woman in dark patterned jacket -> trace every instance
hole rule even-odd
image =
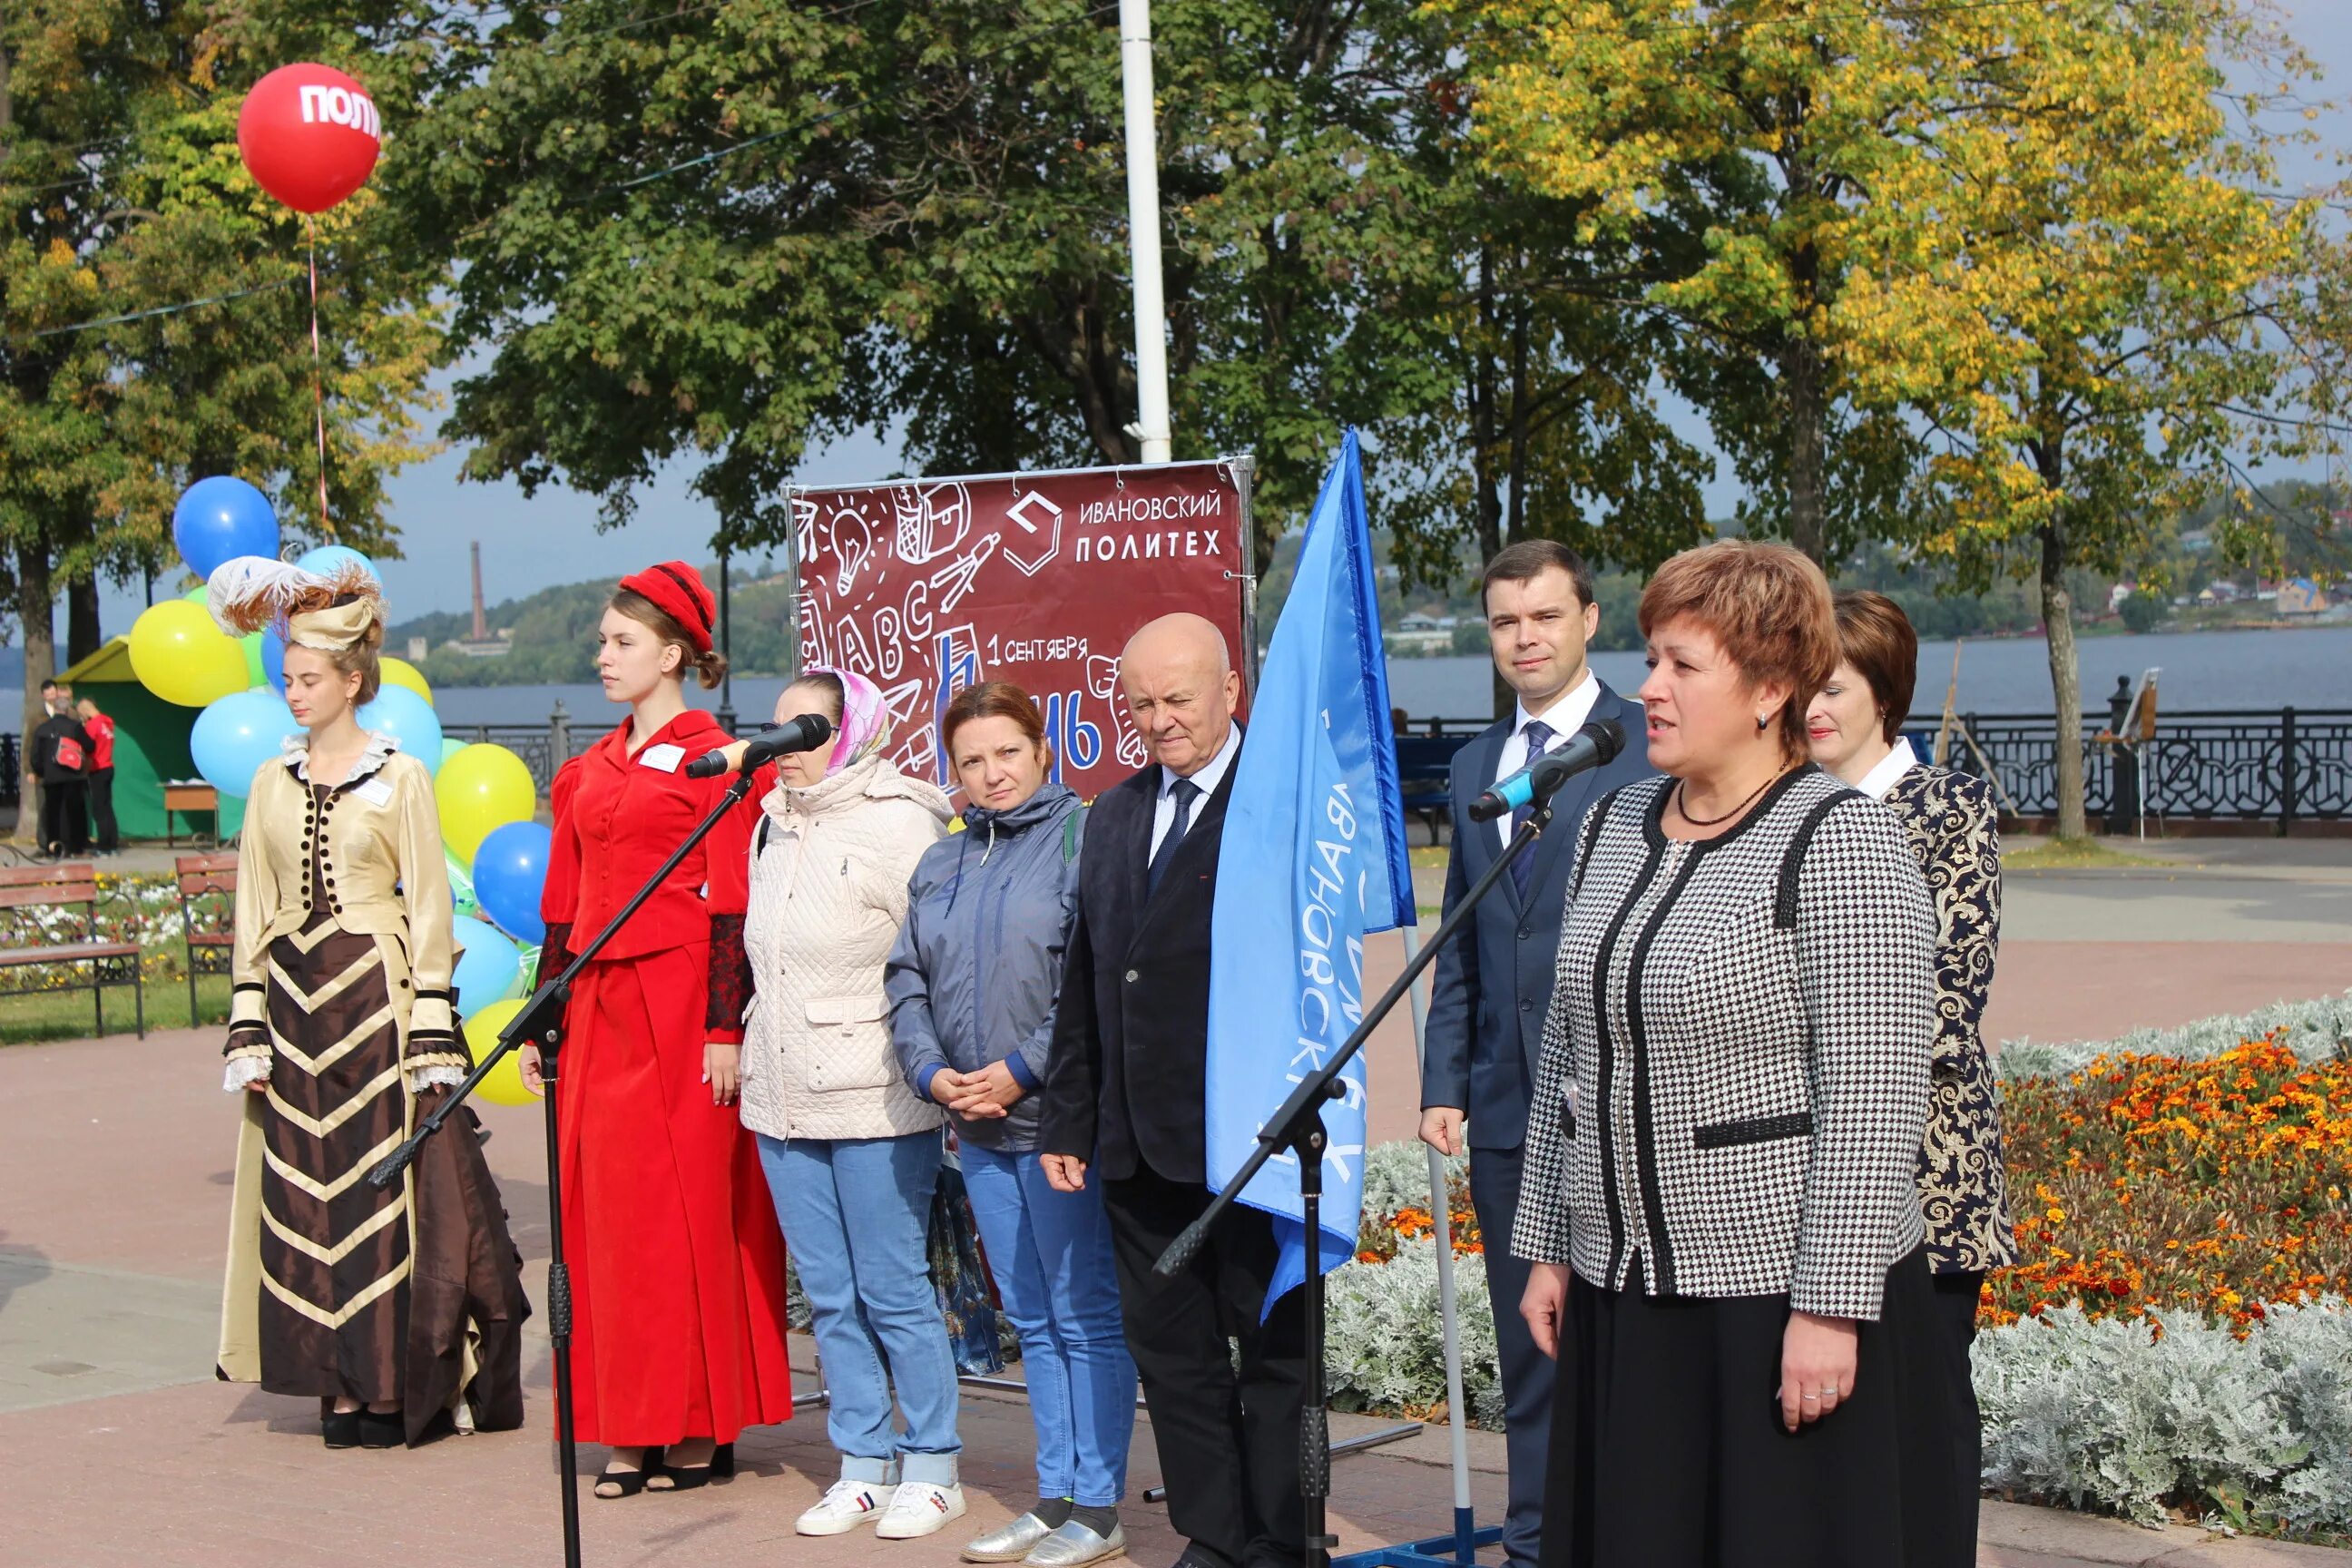
[[[1916,1181],[1934,1036],[1933,910],[1895,820],[1806,760],[1803,707],[1836,666],[1831,593],[1818,568],[1789,548],[1734,539],[1678,555],[1651,580],[1639,608],[1653,671],[1642,689],[1650,760],[1665,773],[1604,795],[1586,816],[1529,1125],[1515,1250],[1533,1265],[1522,1309],[1537,1342],[1559,1360],[1547,1483],[1543,1568],[1957,1568],[1974,1560],[1974,1538],[1953,1504],[1954,1426],[1940,1356]]]
[[[1969,1358],[1986,1273],[2017,1261],[2007,1204],[1998,1088],[1979,1027],[1995,964],[2000,902],[2000,866],[1997,816],[1990,789],[1976,777],[1921,763],[1900,730],[1915,689],[1917,635],[1899,606],[1880,594],[1858,590],[1835,598],[1842,660],[1807,711],[1808,739],[1815,763],[1891,807],[1928,883],[1937,914],[1937,1031],[1934,1049],[1930,1113],[1916,1170],[1935,1288],[1949,1339],[1953,1397],[1962,1421],[1965,1499],[1971,1510],[1979,1489],[1979,1447]]]

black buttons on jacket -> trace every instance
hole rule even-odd
[[[1531,998],[1522,998],[1519,1002],[1519,1008],[1523,1013],[1532,1011],[1534,1004]]]

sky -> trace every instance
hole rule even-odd
[[[636,518],[624,529],[598,531],[595,499],[550,486],[527,501],[512,482],[484,484],[458,480],[463,452],[453,450],[399,474],[389,485],[390,518],[401,532],[403,557],[380,563],[394,619],[466,607],[470,595],[468,544],[478,540],[482,547],[486,601],[492,604],[554,584],[618,575],[666,558],[709,562],[716,514],[688,490],[696,465],[674,464],[641,492]],[[2289,32],[2326,70],[2321,91],[2352,100],[2352,0],[2278,0]],[[902,468],[895,441],[884,437],[865,436],[809,455],[800,478],[810,484],[851,483],[885,478]],[[2352,107],[2339,107],[2321,121],[2322,145],[2283,172],[2290,189],[2326,177],[2328,157],[2352,148]],[[136,584],[103,596],[102,623],[109,635],[125,630],[145,601]],[[1726,466],[1706,494],[1709,515],[1727,515],[1739,492]],[[1675,420],[1685,436],[1705,443],[1705,426],[1685,409]]]

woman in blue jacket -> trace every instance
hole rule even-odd
[[[1123,1339],[1109,1232],[1097,1189],[1069,1194],[1052,1190],[1039,1164],[1035,1091],[1045,1079],[1066,942],[1075,915],[1083,810],[1072,791],[1048,780],[1054,762],[1037,705],[1015,685],[991,681],[960,692],[942,717],[941,743],[966,796],[965,830],[929,847],[911,877],[908,917],[889,961],[886,983],[897,1049],[911,1087],[949,1109],[961,1153],[963,1176],[1002,1303],[1019,1336],[1037,1439],[1039,1502],[1034,1510],[969,1543],[966,1562],[1021,1562],[1032,1568],[1079,1568],[1125,1551],[1116,1509],[1124,1493],[1137,1374]]]

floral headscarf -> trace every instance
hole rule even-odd
[[[826,770],[828,775],[838,773],[882,749],[890,740],[893,729],[891,715],[881,689],[865,677],[837,667],[810,666],[804,674],[830,674],[840,681],[844,694],[844,711],[836,731],[836,742]]]

